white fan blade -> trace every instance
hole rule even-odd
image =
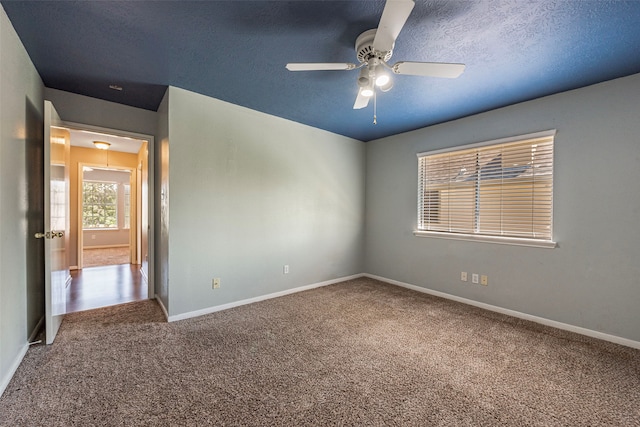
[[[465,68],[465,64],[448,63],[416,62],[398,62],[392,66],[393,73],[400,74],[435,77],[452,78],[456,78],[462,74]]]
[[[374,50],[382,52],[391,51],[399,34],[402,29],[412,10],[415,5],[414,0],[387,0],[376,33],[373,43]]]
[[[362,95],[362,90],[360,87],[358,94],[358,95],[354,104],[353,109],[361,109],[367,107],[369,100],[372,97],[367,97]]]
[[[290,71],[311,71],[334,70],[349,70],[353,69],[357,66],[352,63],[287,63],[286,68]]]

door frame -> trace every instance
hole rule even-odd
[[[154,215],[155,209],[155,164],[154,160],[155,156],[155,141],[153,135],[144,134],[99,126],[89,125],[75,122],[63,121],[61,125],[71,129],[78,130],[82,130],[109,135],[147,141],[147,174],[148,196],[147,200],[148,226],[147,240],[148,262],[148,271],[146,276],[148,288],[148,298],[151,299],[155,298],[155,239],[154,233],[155,227]],[[80,227],[78,234],[80,237],[82,232]],[[82,249],[78,247],[79,254]]]

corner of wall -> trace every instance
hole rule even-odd
[[[168,201],[169,195],[169,102],[171,87],[168,87],[157,111],[156,145],[154,153],[154,158],[155,167],[154,172],[155,186],[154,211],[155,233],[154,237],[155,267],[155,294],[167,316],[171,306],[169,299],[169,221],[169,205]]]

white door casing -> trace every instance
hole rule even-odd
[[[52,344],[63,319],[66,308],[66,284],[70,278],[67,248],[69,235],[69,183],[70,139],[68,130],[61,127],[62,122],[50,101],[45,101],[44,134],[44,232],[35,236],[45,238],[45,314],[46,344]]]

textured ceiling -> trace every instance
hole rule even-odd
[[[107,1],[57,2],[1,1],[46,86],[156,111],[167,85],[173,85],[239,105],[365,141],[640,72],[640,1],[611,1],[565,0],[441,1],[419,0],[398,38],[391,63],[402,61],[464,62],[468,67],[457,80],[396,75],[392,91],[378,95],[377,111],[378,125],[372,125],[373,103],[363,110],[352,110],[357,91],[357,71],[288,72],[285,67],[286,62],[356,62],[353,44],[360,32],[377,27],[385,1],[209,1],[117,2]],[[112,83],[123,87],[122,92],[108,88]]]

